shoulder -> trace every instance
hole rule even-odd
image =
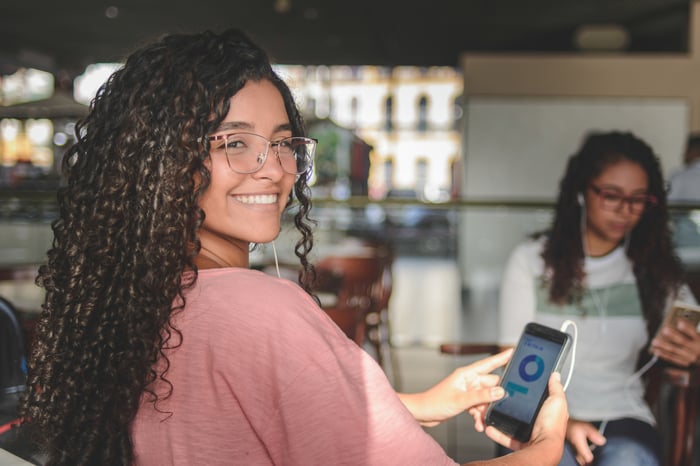
[[[305,339],[309,343],[328,344],[338,338],[346,338],[309,295],[295,283],[285,279],[277,278],[255,270],[230,268],[226,269],[207,270],[200,272],[194,287],[185,293],[186,305],[183,318],[187,324],[218,335],[227,334],[227,344],[236,345],[247,343],[258,345],[265,342],[271,349],[281,346],[284,341]]]
[[[277,278],[256,270],[237,268],[227,268],[225,269],[211,269],[200,271],[194,288],[187,292],[187,297],[196,301],[218,302],[225,305],[236,304],[247,304],[255,306],[266,305],[271,303],[288,302],[309,305],[315,304],[310,296],[301,289],[297,284],[285,279]]]
[[[697,183],[700,176],[700,162],[696,162],[692,164],[678,169],[671,174],[669,178],[669,182],[672,193],[675,185],[690,183]]]
[[[534,267],[542,263],[541,255],[546,239],[545,237],[538,237],[540,238],[524,241],[516,246],[511,253],[510,260],[512,262],[517,262],[526,263]]]

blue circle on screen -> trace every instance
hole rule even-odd
[[[540,356],[532,354],[523,358],[519,366],[519,374],[522,379],[528,382],[532,382],[540,378],[544,372],[545,366],[544,362]],[[533,373],[528,372],[528,369],[532,369],[533,365],[529,364],[534,362],[535,370]]]

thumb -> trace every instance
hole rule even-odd
[[[485,404],[502,399],[505,395],[505,390],[500,386],[494,386],[492,387],[484,388],[472,391],[470,391],[468,395],[469,395],[472,406],[481,404]]]
[[[606,442],[606,437],[597,430],[593,430],[588,434],[588,438],[590,442],[598,446],[603,446]]]

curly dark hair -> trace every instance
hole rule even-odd
[[[168,362],[163,350],[183,337],[171,323],[171,315],[184,306],[183,289],[192,286],[198,274],[194,259],[199,250],[198,230],[205,216],[197,202],[210,183],[210,174],[205,165],[210,149],[207,135],[215,131],[229,111],[229,99],[249,81],[269,80],[281,92],[294,136],[304,135],[303,122],[289,88],[274,72],[265,53],[238,30],[219,33],[207,32],[194,35],[170,35],[132,54],[99,90],[88,115],[76,126],[77,143],[69,149],[63,162],[68,183],[58,193],[60,216],[53,224],[54,238],[46,264],[40,268],[37,283],[46,289],[46,297],[31,359],[27,393],[21,412],[47,452],[50,465],[131,465],[133,458],[130,427],[145,392],[155,404],[159,399],[148,387],[158,379],[166,381]],[[301,236],[294,249],[302,264],[300,282],[309,293],[314,269],[306,258],[313,245],[309,212],[311,205],[306,177],[299,176],[287,207],[295,210],[294,223]],[[182,275],[188,268],[195,273]]]
[[[563,304],[581,299],[584,276],[583,266],[584,254],[580,224],[583,206],[578,201],[579,195],[585,192],[593,178],[601,174],[608,166],[623,160],[634,162],[643,168],[647,175],[649,184],[649,193],[657,199],[656,205],[647,208],[630,234],[627,254],[632,263],[649,336],[653,335],[660,324],[667,298],[678,290],[683,280],[683,271],[680,261],[673,251],[665,188],[660,163],[650,146],[629,132],[613,132],[589,134],[578,151],[569,158],[565,174],[562,178],[552,226],[547,236],[542,255],[546,268],[545,281],[549,288],[549,299],[554,303]]]

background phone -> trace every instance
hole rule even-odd
[[[677,328],[677,320],[680,318],[684,318],[692,322],[697,327],[700,323],[700,306],[695,305],[679,301],[674,301],[671,310],[666,315],[663,322],[658,328],[656,336],[658,336],[664,326],[669,326],[675,329]],[[653,353],[651,346],[649,346],[648,353]]]
[[[674,301],[672,309],[667,315],[662,325],[662,326],[669,325],[676,329],[677,319],[680,317],[687,319],[697,326],[700,322],[700,308],[699,306],[679,301]]]
[[[528,323],[503,374],[500,384],[506,391],[506,397],[490,404],[485,417],[486,424],[494,426],[503,432],[522,442],[530,441],[532,426],[542,404],[548,395],[548,383],[550,374],[554,371],[559,371],[568,353],[571,338],[568,334],[536,323]]]

